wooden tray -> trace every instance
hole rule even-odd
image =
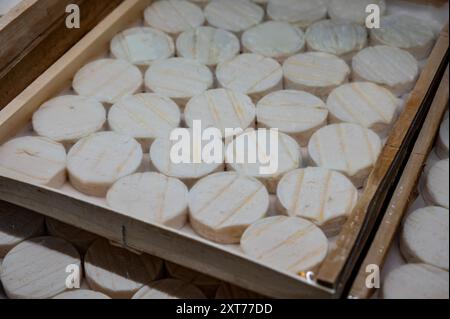
[[[146,252],[185,266],[270,297],[281,298],[326,298],[339,297],[348,279],[348,273],[353,269],[356,259],[367,240],[366,232],[370,231],[387,195],[387,190],[394,184],[396,173],[405,157],[408,145],[412,144],[415,125],[420,119],[428,97],[433,89],[434,78],[439,72],[448,47],[448,38],[441,36],[420,77],[415,88],[388,141],[370,177],[366,188],[357,207],[339,235],[336,248],[330,254],[319,270],[316,281],[280,271],[252,260],[242,254],[239,250],[212,243],[193,234],[135,220],[126,215],[113,211],[103,204],[90,200],[79,194],[37,186],[0,176],[0,199],[19,205],[110,239],[132,249]],[[44,102],[70,86],[72,77],[85,63],[107,51],[112,37],[140,18],[144,8],[150,4],[151,0],[125,0],[122,4],[10,103],[0,114],[0,144],[16,134],[28,123],[34,111]]]

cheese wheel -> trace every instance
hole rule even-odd
[[[354,54],[365,47],[367,43],[367,34],[366,30],[363,26],[344,20],[339,21],[333,20],[324,20],[315,23],[309,27],[306,33],[306,42],[308,50],[313,51],[318,51],[336,55],[342,58],[346,61],[350,61]]]
[[[234,172],[225,172],[208,176],[198,182],[191,190],[189,194],[189,213],[191,225],[196,232],[203,237],[218,243],[227,244],[238,244],[245,229],[258,220],[265,217],[269,208],[269,194],[263,184],[254,178],[244,176]]]
[[[233,285],[226,283],[222,283],[218,289],[216,295],[215,294],[215,299],[229,300],[232,299],[264,299],[264,297],[258,294],[252,292]]]
[[[226,161],[228,170],[233,170],[240,174],[257,178],[266,186],[270,194],[275,194],[278,182],[286,172],[299,168],[302,164],[302,157],[299,145],[293,138],[283,133],[273,131],[273,130],[260,129],[250,131],[240,135],[226,147]]]
[[[45,233],[44,217],[31,211],[25,209],[5,202],[1,202],[0,207],[0,258],[2,258],[12,249],[21,242],[29,238],[39,236]]]
[[[304,33],[299,29],[285,22],[272,21],[268,21],[252,28],[244,32],[242,38],[243,47],[245,51],[255,53],[281,61],[288,57],[301,51],[304,49],[305,41]]]
[[[290,90],[284,90],[272,93],[264,97],[258,102],[256,110],[258,127],[263,128],[276,128],[292,137],[302,146],[306,146],[312,134],[318,129],[326,125],[328,114],[325,104],[322,100],[309,93],[300,91]]]
[[[123,97],[137,93],[142,89],[143,79],[141,72],[138,68],[125,60],[107,59],[101,59],[90,63],[81,68],[75,75],[72,86],[76,93],[83,96],[91,97],[101,102],[111,104],[115,103]]]
[[[180,107],[184,107],[190,98],[204,92],[213,86],[213,76],[209,68],[194,60],[183,58],[172,58],[162,61],[156,61],[150,66],[145,75],[145,82],[147,90],[173,99]]]
[[[129,96],[122,99],[111,107],[108,116],[108,123],[110,128],[117,133],[134,138],[141,144],[144,151],[148,151],[151,144],[156,138],[168,136],[172,130],[180,125],[181,119],[180,109],[171,99],[158,94],[146,93],[142,93],[133,96]]]
[[[431,52],[435,41],[435,34],[433,28],[425,21],[414,16],[402,15],[394,15],[383,17],[380,22],[380,28],[372,28],[370,34],[372,45],[386,45],[399,48],[407,51],[419,60],[427,58]]]
[[[51,218],[46,217],[45,221],[48,234],[52,236],[61,238],[67,241],[76,247],[83,256],[87,250],[92,243],[99,237],[94,234],[70,225],[63,223]]]
[[[184,282],[180,280],[172,279],[166,279],[157,281],[149,285],[142,288],[134,295],[132,299],[206,299],[205,295],[204,295],[200,289],[189,283]]]
[[[262,22],[264,15],[264,10],[259,6],[247,0],[213,0],[205,8],[205,16],[209,25],[239,34],[240,33]]]
[[[365,48],[353,57],[352,63],[353,71],[353,81],[369,81],[384,86],[398,96],[400,96],[412,90],[419,74],[419,68],[417,60],[409,53],[400,49],[381,45],[372,47]]]
[[[177,39],[176,44],[178,56],[195,60],[208,66],[213,67],[220,63],[228,60],[240,53],[240,43],[238,38],[233,34],[227,31],[207,26],[203,26],[195,29],[183,32]]]
[[[441,125],[438,137],[437,138],[436,147],[435,149],[437,154],[440,159],[444,159],[449,158],[449,120],[448,113],[447,113],[442,124]]]
[[[331,54],[320,52],[308,52],[292,56],[285,61],[283,65],[284,81],[284,85],[285,89],[289,89],[306,91],[323,99],[325,99],[333,89],[348,81],[350,73],[350,69],[345,61]]]
[[[154,28],[158,29],[174,36],[184,31],[193,29],[204,24],[205,18],[201,9],[197,6],[187,1],[181,0],[167,0],[163,1],[156,1],[144,11],[144,17],[146,24]]]
[[[206,92],[191,99],[186,106],[185,111],[185,121],[188,127],[193,127],[194,121],[201,121],[202,127],[214,127],[220,129],[222,136],[228,139],[227,129],[235,129],[240,128],[244,130],[250,127],[254,127],[255,123],[256,113],[255,106],[250,98],[246,95],[239,92],[225,89],[214,89]]]
[[[128,250],[110,245],[105,239],[98,239],[88,250],[85,257],[84,266],[88,283],[92,289],[98,291],[116,299],[130,299],[139,289],[157,279],[161,274],[163,266],[163,261],[156,257],[145,254],[139,255],[133,253]]]
[[[366,179],[369,175],[382,149],[382,141],[376,133],[357,124],[343,123],[341,124],[335,124],[327,126],[317,131],[311,138],[308,147],[309,154],[313,165],[338,171],[349,177],[356,187],[362,187]]]
[[[271,20],[287,22],[302,28],[306,28],[313,23],[319,20],[324,19],[327,15],[327,6],[325,1],[321,0],[268,0],[267,11],[268,16]]]
[[[112,299],[106,295],[102,293],[90,290],[80,289],[77,290],[69,291],[58,295],[52,298],[53,299],[77,300],[87,300],[106,299]]]
[[[284,271],[290,272],[301,275],[308,271],[313,271],[320,265],[327,255],[328,249],[328,239],[320,229],[312,223],[304,219],[293,217],[276,216],[263,219],[255,223],[248,228],[242,237],[241,242],[241,247],[244,253],[260,262]]]
[[[122,177],[129,175],[137,171],[142,161],[143,156],[142,149],[137,141],[129,137],[112,132],[97,133],[82,139],[73,146],[69,152],[67,159],[67,167],[69,174],[71,184],[79,191],[88,195],[100,197],[104,197],[107,191],[113,183]]]
[[[114,58],[126,60],[131,63],[140,66],[149,66],[153,61],[157,60],[166,59],[173,56],[175,52],[175,46],[172,38],[163,32],[153,28],[145,27],[134,27],[126,30],[116,35],[112,40],[110,44],[110,50]]]
[[[9,12],[17,5],[23,0],[2,0],[0,3],[0,16],[6,15]]]
[[[249,95],[255,103],[262,97],[273,91],[282,89],[282,81],[283,71],[281,66],[276,60],[256,54],[244,53],[228,61],[221,63],[217,66],[216,74],[219,86],[225,88],[240,92]]]
[[[34,137],[28,136],[14,139],[0,146],[0,175],[25,181],[29,183],[51,187],[58,188],[62,186],[66,179],[66,152],[63,145],[43,137]]]
[[[171,227],[179,229],[185,225],[187,218],[188,189],[182,182],[177,179],[167,177],[161,174],[148,172],[149,173],[140,173],[124,177],[116,182],[107,193],[107,204],[112,208],[136,219],[146,222],[156,222]]]
[[[449,209],[449,159],[445,159],[438,162],[432,166],[425,176],[425,184],[422,192],[422,196],[427,204],[430,205],[440,206]]]
[[[39,135],[53,140],[57,142],[66,143],[75,143],[80,139],[103,129],[106,121],[106,111],[102,104],[91,98],[71,95],[57,97],[46,102],[33,114],[32,123],[34,131]]]
[[[67,290],[66,281],[70,273],[66,272],[68,266],[79,268],[81,274],[81,264],[80,257],[76,249],[67,242],[59,238],[47,237],[38,237],[22,242],[11,250],[4,259],[2,265],[3,269],[0,278],[7,296],[12,299],[44,299],[51,298]]]
[[[395,120],[401,101],[388,90],[373,83],[367,82],[354,82],[349,84],[345,84],[332,91],[327,100],[326,106],[329,111],[329,120],[333,123],[338,123],[345,122],[358,124],[374,131],[382,137],[387,136],[389,131]]]
[[[356,205],[358,198],[358,192],[354,185],[343,174],[323,168],[311,168],[300,169],[287,173],[281,180],[277,189],[277,206],[280,213],[293,217],[299,217],[307,219],[311,221],[323,230],[326,235],[330,237],[337,235]]]
[[[367,7],[372,4],[378,5],[380,12],[381,16],[385,14],[386,10],[386,5],[385,0],[330,0],[328,8],[328,13],[331,19],[340,20],[348,20],[360,24],[365,24],[366,20],[369,15],[366,11]]]
[[[404,222],[401,237],[400,246],[403,256],[411,263],[426,263],[448,271],[449,269],[449,210],[444,208],[431,206],[419,209],[408,215]]]
[[[406,264],[395,269],[388,274],[383,283],[382,288],[382,297],[385,299],[449,299],[449,273],[433,266],[424,264]]]

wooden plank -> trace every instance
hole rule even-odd
[[[417,186],[428,157],[433,147],[435,139],[439,131],[440,124],[448,107],[449,91],[449,70],[447,66],[446,71],[430,109],[430,111],[422,128],[418,139],[397,187],[394,193],[374,240],[364,260],[350,292],[350,297],[359,299],[368,298],[374,293],[375,289],[366,286],[366,269],[368,265],[377,265],[381,270],[387,257],[388,253],[400,226],[404,215],[417,196]]]

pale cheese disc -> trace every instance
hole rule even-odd
[[[163,266],[163,261],[156,257],[145,254],[139,255],[133,253],[128,250],[110,245],[107,240],[101,239],[93,244],[87,251],[84,262],[84,266],[88,283],[93,290],[98,291],[115,299],[129,299],[140,289],[160,277]]]
[[[380,28],[372,28],[370,34],[372,45],[386,45],[400,48],[409,52],[419,60],[424,59],[428,57],[435,43],[435,34],[433,28],[425,21],[414,16],[400,15],[384,16],[380,22]]]
[[[241,247],[244,253],[260,262],[284,271],[291,272],[300,275],[308,271],[314,271],[324,260],[328,252],[328,240],[324,233],[314,224],[302,218],[292,217],[276,216],[263,219],[255,223],[248,228],[242,237],[241,242]]]
[[[353,73],[353,81],[369,81],[384,86],[398,96],[400,96],[412,90],[419,75],[419,66],[417,61],[409,52],[393,47],[378,45],[380,46],[367,47],[354,56],[352,61]]]
[[[1,0],[0,3],[0,16],[6,15],[11,10],[23,0]]]
[[[285,60],[283,65],[284,81],[284,85],[285,89],[299,90],[308,92],[325,100],[332,90],[348,81],[350,73],[350,69],[346,62],[338,57],[327,53],[319,52],[308,52],[295,55]]]
[[[240,53],[240,41],[234,34],[225,30],[215,28],[207,26],[203,26],[195,29],[186,31],[178,36],[176,43],[177,52],[178,56],[195,60],[205,65],[213,67],[220,63],[228,60]]]
[[[264,15],[264,10],[258,5],[246,0],[213,0],[205,8],[205,16],[209,25],[218,28],[233,32],[238,34],[262,22]]]
[[[174,279],[165,279],[163,280],[157,281],[149,285],[142,288],[134,295],[132,299],[207,299],[200,289],[189,283],[180,280]]]
[[[73,95],[67,95],[54,98],[46,102],[33,114],[32,121],[34,131],[41,136],[49,138],[57,142],[66,143],[74,143],[84,137],[103,129],[106,121],[106,111],[103,105],[99,102],[91,98]]]
[[[165,0],[163,1],[156,1],[144,11],[144,17],[146,24],[154,28],[175,36],[178,34],[187,30],[194,29],[204,24],[205,18],[202,10],[196,5],[184,0]]]
[[[254,127],[255,123],[256,113],[255,106],[250,98],[245,94],[235,91],[224,89],[209,90],[191,99],[186,106],[184,114],[186,123],[188,127],[193,127],[194,121],[201,121],[202,127],[214,127],[220,129],[222,136],[227,138],[227,129],[235,129],[240,128],[244,130],[250,127]]]
[[[327,14],[327,8],[326,1],[322,0],[269,0],[267,6],[267,11],[268,17],[272,20],[287,22],[302,28],[305,28],[317,21],[326,18]]]
[[[157,173],[147,172],[149,173],[140,173],[124,177],[116,182],[107,193],[107,204],[112,208],[136,219],[148,222],[156,222],[171,227],[179,229],[183,227],[187,221],[188,189],[180,180]]]
[[[215,299],[223,299],[221,300],[230,299],[241,299],[245,300],[254,299],[263,299],[264,297],[258,294],[252,292],[233,285],[226,283],[222,283],[218,289],[216,295],[215,294]]]
[[[354,83],[345,84],[332,91],[327,100],[326,106],[329,111],[329,118],[330,122],[335,123],[345,122],[358,124],[366,128],[371,129],[383,137],[387,136],[396,118],[401,101],[388,90],[373,83],[367,82],[352,82]]]
[[[204,92],[213,86],[213,75],[209,68],[197,61],[185,58],[172,58],[162,61],[156,61],[150,66],[145,75],[145,82],[147,90],[173,99],[180,107],[184,107],[190,98]]]
[[[22,242],[11,250],[4,259],[2,265],[3,269],[0,278],[7,296],[12,299],[44,299],[51,298],[67,290],[66,281],[69,274],[66,270],[68,266],[77,267],[82,274],[80,257],[76,249],[70,244],[62,239],[51,237],[39,237]]]
[[[166,59],[173,56],[175,52],[175,46],[172,38],[163,32],[153,28],[145,27],[136,27],[134,28],[128,29],[116,35],[112,40],[110,46],[110,50],[114,58],[126,60],[131,63],[140,66],[149,66],[153,61],[157,60]]]
[[[105,196],[107,191],[114,182],[123,177],[131,174],[137,171],[142,162],[143,154],[141,146],[137,141],[132,138],[112,132],[100,132],[82,139],[73,146],[69,152],[67,159],[67,167],[71,184],[79,191],[88,195],[100,197]]]
[[[380,138],[376,133],[357,124],[344,123],[340,124],[335,124],[327,126],[317,131],[311,138],[308,147],[310,157],[313,165],[338,171],[349,177],[356,187],[362,187],[366,179],[369,175],[382,149],[382,143]]]
[[[135,138],[142,146],[144,151],[148,151],[151,144],[156,138],[168,136],[172,130],[180,125],[181,119],[180,109],[177,104],[169,98],[158,94],[148,93],[142,93],[136,95],[125,97],[111,107],[108,116],[108,123],[110,128],[117,133]]]
[[[444,159],[449,158],[449,121],[448,112],[441,125],[439,133],[436,144],[436,152],[438,156],[440,159]]]
[[[382,298],[387,299],[449,299],[449,273],[433,266],[424,264],[406,264],[395,269],[388,274],[382,285]]]
[[[228,61],[221,63],[217,66],[216,74],[219,86],[225,88],[240,92],[249,95],[255,103],[261,98],[271,92],[282,89],[282,83],[283,71],[281,66],[276,60],[256,54],[248,53],[244,53]]]
[[[447,160],[442,160],[433,165],[430,169],[426,174],[425,179],[425,184],[423,190],[422,195],[425,201],[429,205],[434,205],[443,207],[449,209],[449,159],[445,159]]]
[[[66,152],[63,145],[44,137],[33,137],[29,136],[14,139],[0,146],[0,175],[29,182],[34,184],[57,188],[61,187],[64,183],[66,179]]]
[[[411,263],[426,263],[448,271],[449,269],[449,210],[444,208],[431,206],[419,209],[408,215],[403,224],[403,228],[401,236],[400,246],[403,256]]]
[[[83,289],[79,289],[77,290],[76,290],[65,292],[54,297],[51,299],[55,299],[76,300],[88,300],[107,299],[112,299],[106,295],[102,293],[90,290]]]
[[[328,7],[328,13],[331,19],[340,20],[346,20],[354,22],[360,24],[365,24],[366,20],[369,15],[366,11],[367,7],[372,4],[377,5],[380,10],[380,16],[384,15],[386,11],[386,4],[385,0],[330,0]]]
[[[256,179],[239,174],[235,172],[225,172],[208,176],[196,183],[189,193],[189,213],[191,226],[201,236],[218,243],[227,244],[238,244],[244,231],[252,224],[258,220],[265,217],[269,208],[269,194],[263,184]]]
[[[270,94],[264,97],[258,102],[256,110],[258,127],[263,128],[276,128],[292,137],[302,146],[306,146],[312,134],[317,130],[327,124],[328,111],[324,102],[320,99],[309,93],[300,91],[290,90],[282,90]]]
[[[2,258],[12,249],[21,242],[29,238],[39,236],[45,233],[44,217],[31,211],[25,209],[5,202],[1,202],[0,207],[0,258]]]
[[[336,236],[356,205],[358,198],[358,192],[355,186],[343,174],[323,168],[311,168],[300,169],[287,173],[281,180],[277,188],[278,210],[281,213],[293,217],[299,217],[307,219],[311,221],[321,228],[328,237]]]

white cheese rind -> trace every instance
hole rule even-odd
[[[81,289],[77,289],[79,290],[76,290],[65,292],[54,297],[52,299],[74,300],[88,300],[107,299],[111,299],[111,298],[102,293],[90,290]]]
[[[267,6],[267,12],[268,16],[271,20],[287,22],[302,28],[305,28],[317,21],[324,19],[327,15],[327,6],[326,1],[320,0],[269,0]]]
[[[449,209],[449,159],[445,159],[447,160],[442,160],[433,165],[425,175],[425,182],[423,190],[422,195],[425,201],[429,205],[434,206],[440,206]]]
[[[383,16],[386,11],[386,4],[385,0],[330,0],[328,7],[328,13],[331,19],[338,20],[348,20],[360,24],[365,24],[367,18],[369,14],[366,11],[367,6],[373,4],[378,5],[380,11],[380,15]]]
[[[174,279],[162,279],[164,280],[157,281],[149,285],[142,288],[134,295],[132,299],[207,299],[200,289],[189,283],[180,280]]]
[[[442,122],[437,140],[435,149],[436,153],[440,159],[444,159],[449,158],[449,122],[448,111],[443,122]]]

